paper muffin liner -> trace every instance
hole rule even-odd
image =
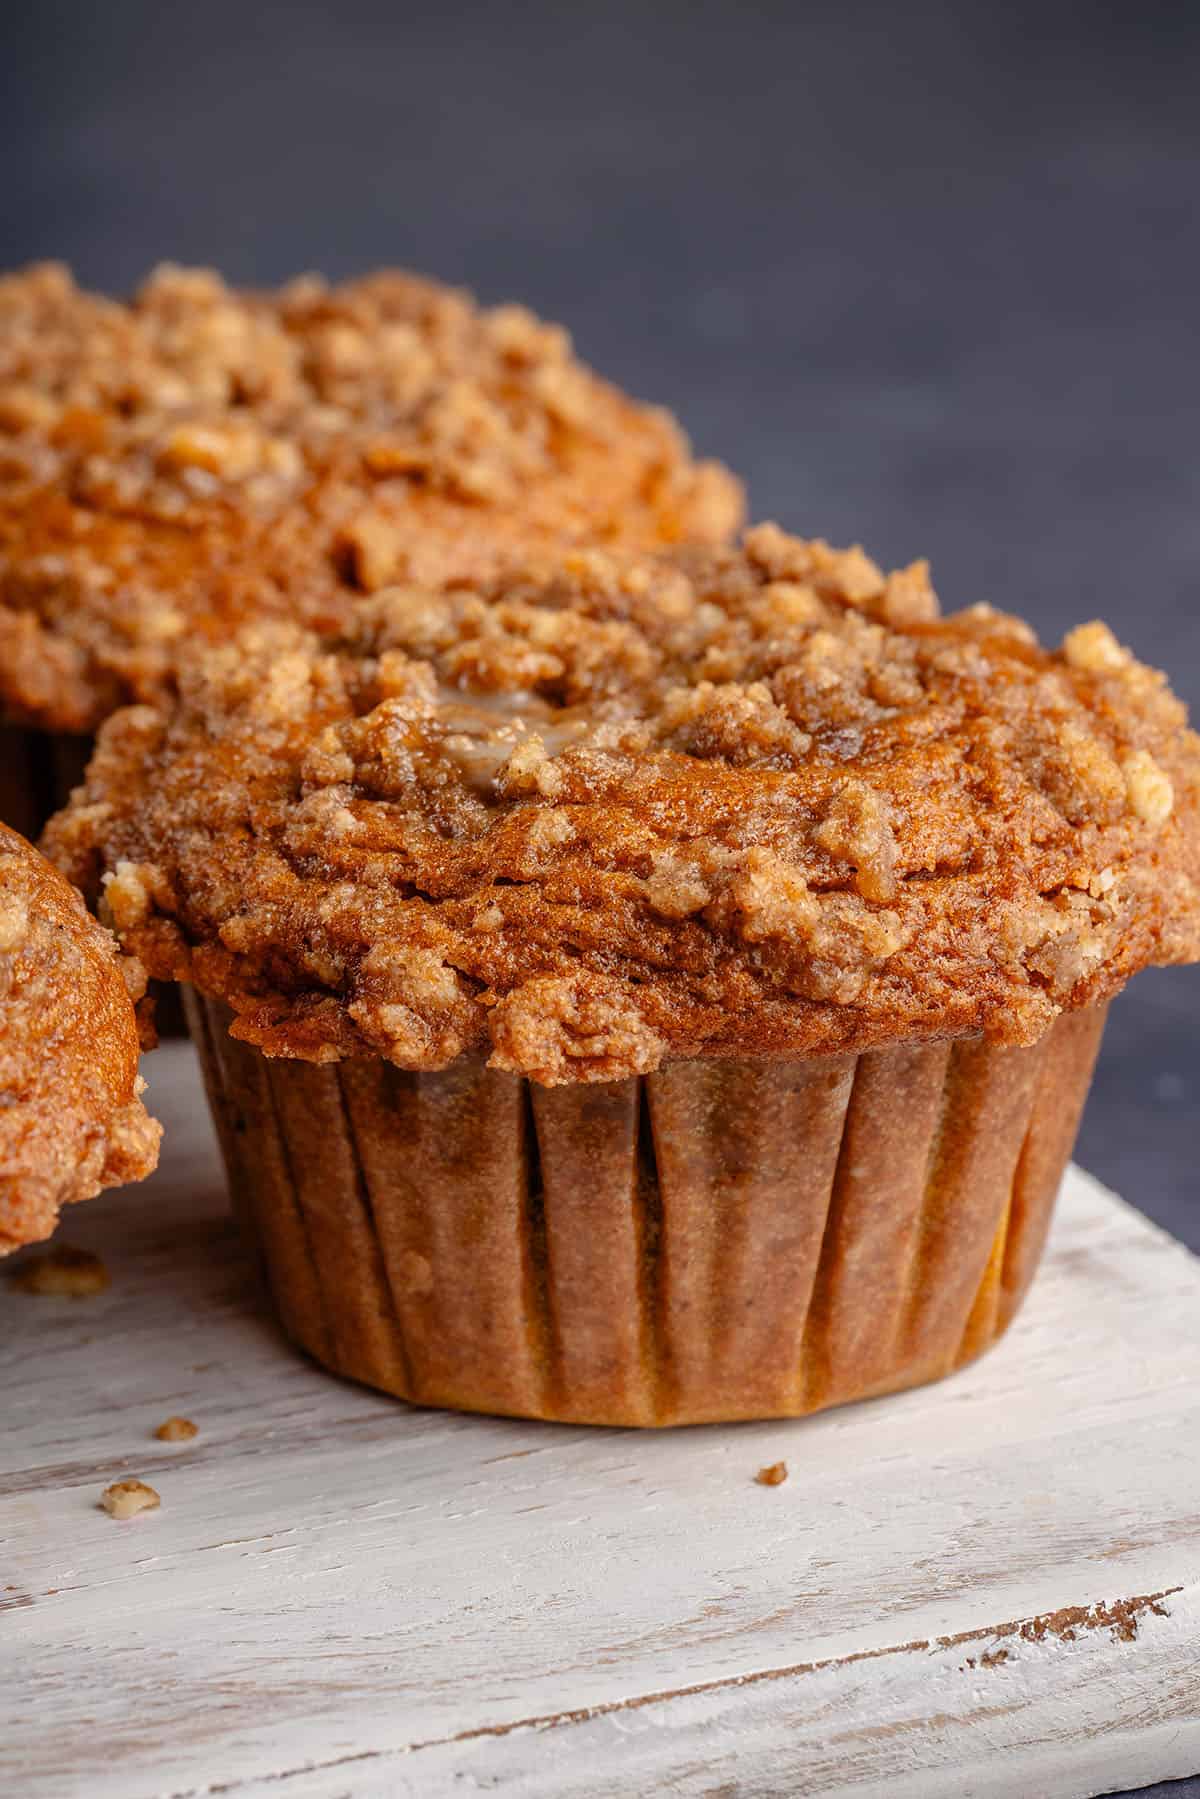
[[[73,787],[82,782],[93,745],[91,737],[33,731],[22,727],[0,725],[0,819],[35,843],[50,815],[66,803]]]
[[[379,1059],[320,1065],[268,1058],[227,1036],[228,1008],[185,989],[238,1213],[257,1247],[286,1332],[327,1367],[418,1404],[593,1424],[661,1425],[796,1415],[937,1379],[980,1354],[1006,1329],[1032,1280],[1083,1107],[1104,1022],[1104,1007],[1062,1017],[1036,1047],[1010,1050],[975,1040],[892,1048],[840,1059],[680,1062],[642,1079],[547,1089],[467,1059],[435,1074],[407,1073]]]

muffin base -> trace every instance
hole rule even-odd
[[[968,1040],[788,1063],[775,1060],[677,1063],[643,1079],[545,1089],[466,1059],[437,1074],[410,1074],[378,1059],[323,1065],[271,1059],[227,1036],[228,1008],[184,989],[185,1009],[201,1055],[237,1209],[290,1336],[327,1367],[417,1404],[592,1424],[667,1425],[798,1415],[941,1378],[981,1353],[1007,1329],[1033,1276],[1082,1111],[1103,1026],[1104,1007],[1062,1017],[1038,1046],[1017,1051]]]

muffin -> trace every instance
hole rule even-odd
[[[78,893],[22,837],[0,824],[0,1255],[51,1235],[62,1205],[94,1196],[100,1189],[143,1178],[156,1166],[160,1128],[144,1111],[138,1070],[139,1039],[131,993],[139,994],[145,980],[137,966],[119,957],[110,933],[89,916]]]
[[[170,707],[126,709],[104,726],[85,786],[48,830],[48,848],[153,974],[185,982],[234,1193],[289,1333],[328,1366],[416,1402],[582,1422],[649,1425],[796,1414],[943,1376],[985,1348],[1010,1322],[1034,1270],[1083,1104],[1108,1000],[1138,968],[1200,957],[1200,746],[1178,701],[1097,622],[1049,652],[1020,621],[981,605],[942,620],[923,563],[886,576],[863,554],[798,540],[768,524],[733,548],[572,552],[526,574],[444,588],[392,587],[362,602],[337,642],[274,623],[188,657]]]
[[[576,361],[566,332],[513,305],[482,312],[463,294],[411,275],[384,272],[335,288],[309,276],[272,293],[233,293],[211,272],[161,267],[128,305],[78,290],[63,267],[46,264],[0,281],[0,721],[63,733],[88,733],[121,702],[161,697],[179,644],[192,632],[220,636],[255,616],[288,617],[322,633],[338,630],[355,595],[401,580],[468,582],[490,576],[518,550],[585,539],[647,545],[727,537],[740,525],[741,491],[725,469],[692,460],[680,431],[665,413],[635,403]],[[21,771],[13,744],[5,751],[0,816],[28,819],[56,771]]]

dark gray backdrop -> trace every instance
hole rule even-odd
[[[1198,276],[1200,9],[1179,5],[865,4],[657,0],[404,7],[353,0],[190,5],[45,1],[0,25],[0,252],[6,262],[63,255],[88,282],[123,290],[159,257],[214,262],[238,280],[265,282],[314,265],[335,276],[385,261],[419,265],[493,299],[517,296],[570,323],[583,353],[631,389],[674,406],[703,450],[726,456],[747,475],[754,512],[839,542],[860,539],[884,561],[929,554],[946,604],[985,599],[1031,616],[1047,639],[1098,611],[1200,704],[1200,646],[1193,620],[1200,563]],[[1144,975],[1116,1008],[1079,1152],[1085,1164],[1200,1248],[1196,1128],[1199,1072],[1193,1023],[1200,973]]]

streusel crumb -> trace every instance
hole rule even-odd
[[[757,1484],[774,1487],[782,1484],[788,1480],[788,1468],[786,1462],[780,1461],[760,1468],[754,1477]]]
[[[63,267],[45,264],[0,281],[0,701],[16,715],[57,729],[88,730],[123,700],[157,698],[169,681],[177,644],[189,632],[224,637],[241,620],[288,617],[321,632],[337,630],[357,596],[395,582],[476,581],[535,548],[592,540],[648,545],[727,538],[741,522],[740,488],[724,468],[694,462],[682,434],[666,413],[635,403],[575,360],[567,333],[513,306],[480,311],[465,294],[407,274],[383,272],[334,288],[311,276],[271,293],[235,293],[212,272],[160,267],[127,305],[80,290]]]
[[[120,1521],[127,1520],[145,1511],[159,1508],[161,1504],[160,1496],[154,1488],[138,1479],[128,1479],[113,1484],[104,1490],[100,1503],[103,1509],[113,1518]]]
[[[405,1069],[437,1069],[468,1053],[549,1084],[647,1074],[672,1057],[853,1053],[878,1044],[985,1033],[998,1043],[1033,1043],[1061,1011],[1103,1001],[1139,967],[1200,956],[1200,744],[1164,682],[1096,627],[1047,652],[1027,627],[984,606],[941,619],[924,563],[887,576],[861,550],[839,551],[761,525],[736,549],[693,548],[654,555],[593,548],[536,560],[525,573],[442,587],[389,584],[363,599],[340,639],[323,643],[293,627],[261,626],[184,659],[174,707],[129,710],[106,725],[86,783],[46,841],[153,976],[188,980],[234,1007],[234,1033],[275,1056],[384,1056]]]
[[[173,1415],[160,1424],[153,1433],[156,1439],[169,1442],[183,1441],[195,1438],[198,1433],[198,1427],[192,1420],[178,1415]]]
[[[61,1206],[150,1173],[156,1162],[160,1128],[145,1112],[138,1068],[139,1034],[133,1001],[145,988],[145,970],[120,958],[112,935],[89,916],[80,896],[53,866],[18,834],[0,823],[0,1254],[51,1235]],[[20,1270],[19,1283],[30,1292],[93,1292],[108,1282],[99,1259],[64,1247]]]

